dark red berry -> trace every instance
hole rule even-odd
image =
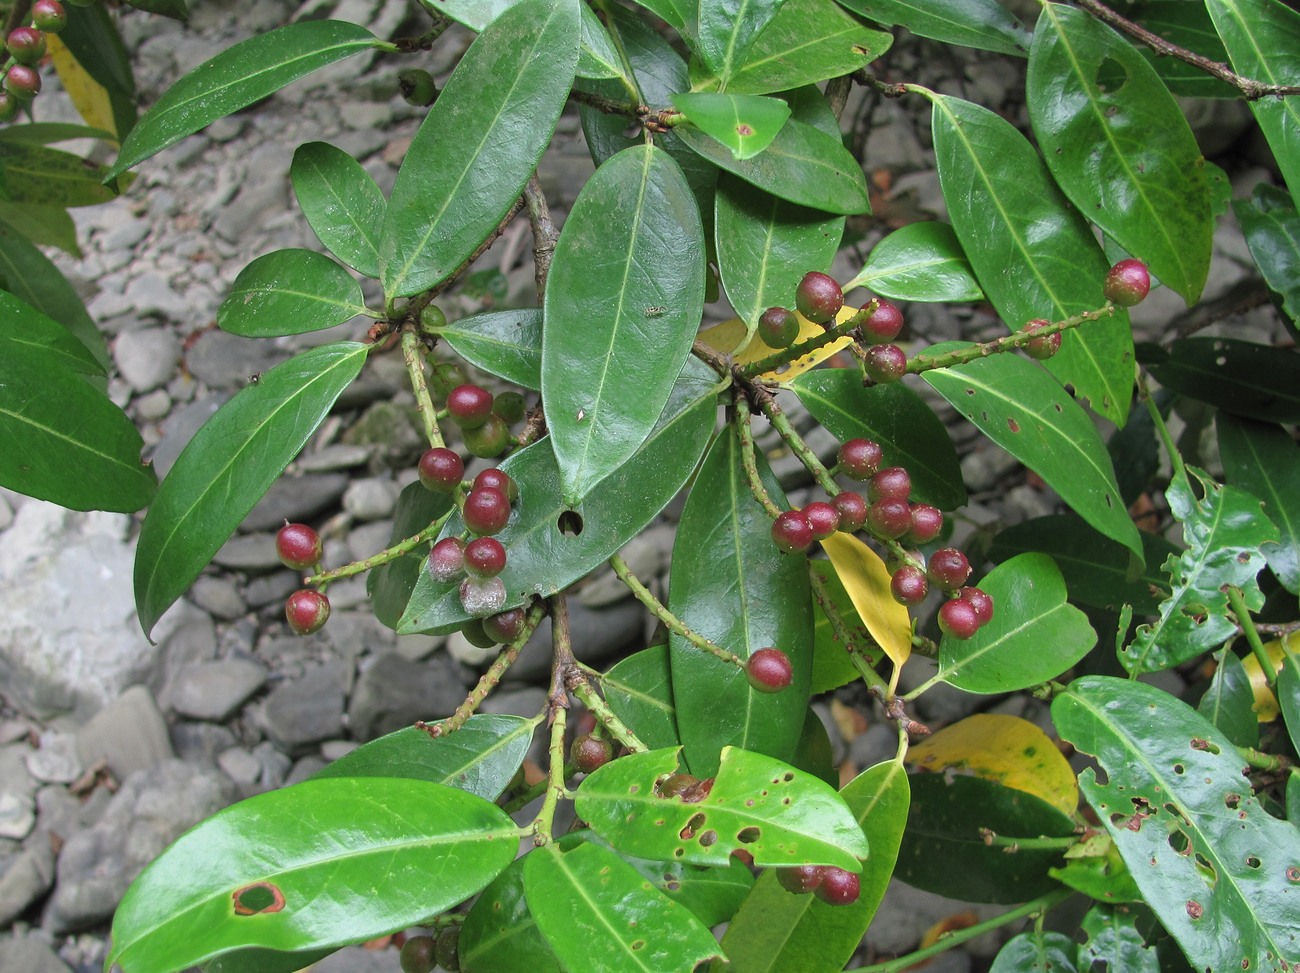
[[[492,413],[480,427],[462,429],[462,436],[467,450],[476,457],[490,459],[498,457],[506,450],[510,443],[509,427],[500,416]]]
[[[465,572],[465,563],[464,559],[465,543],[456,537],[447,537],[437,542],[432,548],[428,557],[428,566],[431,577],[436,581],[444,583],[458,579]]]
[[[906,500],[910,494],[911,486],[910,474],[902,467],[895,466],[879,470],[868,482],[868,499],[873,502],[882,499],[889,498]]]
[[[749,684],[757,691],[767,693],[776,693],[789,686],[793,678],[793,670],[789,657],[783,652],[775,648],[762,648],[752,654],[746,662],[746,674]]]
[[[796,306],[801,314],[810,321],[820,324],[824,324],[833,320],[843,305],[843,293],[839,284],[827,274],[819,272],[809,272],[802,279],[796,290]]]
[[[1120,261],[1111,268],[1104,282],[1103,289],[1106,298],[1119,306],[1130,307],[1140,303],[1150,291],[1150,276],[1147,266],[1140,260],[1129,258]]]
[[[507,391],[496,395],[494,402],[494,414],[508,425],[518,422],[524,418],[525,412],[525,399],[521,393],[513,391]]]
[[[493,535],[499,533],[505,526],[509,518],[510,504],[505,494],[493,487],[473,487],[466,497],[461,513],[467,529],[478,535]]]
[[[570,759],[581,773],[590,774],[613,759],[613,749],[609,741],[589,734],[582,734],[573,741],[570,751]]]
[[[48,33],[56,33],[60,31],[66,26],[67,20],[66,12],[59,0],[36,0],[31,9],[32,20],[35,27]]]
[[[487,390],[473,384],[465,384],[452,389],[447,398],[447,408],[452,420],[465,430],[478,428],[487,422],[492,413],[493,397]]]
[[[291,569],[300,570],[312,568],[320,562],[323,551],[321,538],[315,530],[305,524],[287,523],[278,531],[276,539],[276,549],[281,562]]]
[[[776,873],[779,884],[788,891],[794,894],[805,894],[812,893],[821,884],[823,872],[821,866],[809,865],[802,865],[777,869]]]
[[[942,512],[937,508],[927,504],[914,504],[911,509],[912,526],[903,539],[908,543],[918,545],[925,544],[937,537],[942,531],[944,521]]]
[[[483,621],[484,631],[499,642],[505,644],[513,643],[523,632],[525,620],[525,611],[521,608],[515,608],[486,617]]]
[[[938,612],[938,623],[942,632],[957,639],[966,639],[972,636],[981,625],[976,610],[969,601],[959,598],[954,598],[943,603]]]
[[[41,78],[39,72],[30,66],[21,64],[14,64],[7,72],[4,83],[5,90],[16,97],[25,100],[34,97],[41,89]]]
[[[840,516],[840,530],[845,532],[852,533],[862,528],[866,521],[868,509],[865,499],[859,493],[844,491],[835,496],[831,501]]]
[[[806,551],[814,541],[814,533],[813,528],[807,517],[800,511],[785,511],[778,516],[772,527],[772,538],[777,547],[785,553],[798,553]]]
[[[848,905],[857,901],[860,894],[860,878],[857,874],[832,866],[827,866],[822,868],[822,880],[813,892],[819,899],[830,905]]]
[[[870,347],[865,354],[864,365],[866,373],[872,380],[879,384],[888,384],[899,380],[907,371],[907,358],[905,353],[899,346],[892,344],[881,344]]]
[[[449,973],[459,973],[460,967],[458,951],[460,931],[459,927],[447,927],[439,935],[435,944],[435,953],[438,966]]]
[[[479,537],[467,543],[464,553],[465,569],[475,577],[486,578],[494,577],[504,570],[507,559],[506,551],[503,545],[493,537]]]
[[[512,478],[505,472],[497,468],[489,468],[478,473],[472,483],[473,488],[486,487],[492,487],[501,491],[512,504],[518,498],[518,487]]]
[[[1060,331],[1053,334],[1034,338],[1022,347],[1029,357],[1039,360],[1045,360],[1054,356],[1060,348],[1062,337]],[[1023,329],[1026,334],[1041,330],[1051,323],[1043,319],[1036,319],[1027,323]]]
[[[285,607],[286,618],[290,626],[296,633],[304,635],[316,632],[325,624],[330,614],[330,605],[325,596],[319,592],[311,589],[303,589],[290,594]]]
[[[867,524],[869,530],[879,538],[894,539],[901,537],[910,529],[911,523],[910,507],[906,500],[889,497],[875,501],[868,509]]]
[[[904,605],[914,605],[923,601],[928,592],[928,581],[924,572],[912,565],[905,565],[893,574],[891,581],[891,592],[895,600]]]
[[[399,90],[406,103],[418,107],[426,107],[432,104],[438,95],[438,91],[433,76],[426,70],[414,68],[408,68],[399,72],[398,77]]]
[[[814,540],[822,540],[834,534],[840,528],[840,514],[833,504],[823,501],[814,501],[802,508],[802,512],[812,527]]]
[[[10,32],[6,42],[6,46],[11,56],[19,63],[29,65],[38,63],[46,52],[46,40],[42,31],[32,27],[19,27]]]
[[[467,614],[473,617],[484,618],[501,612],[504,607],[507,595],[504,585],[499,577],[485,578],[467,578],[460,582],[459,594],[462,607]]]
[[[971,573],[971,567],[965,555],[960,551],[953,548],[944,548],[934,552],[930,557],[927,565],[929,578],[937,586],[946,592],[955,592],[963,586]]]
[[[861,326],[861,331],[865,340],[870,343],[885,343],[894,341],[902,330],[904,320],[900,309],[890,301],[877,297],[878,307]]]
[[[992,620],[994,613],[994,603],[992,597],[978,587],[968,587],[960,588],[958,594],[960,599],[970,604],[975,611],[981,626]]]
[[[783,349],[792,345],[799,335],[800,326],[797,317],[787,308],[776,306],[765,310],[759,319],[757,327],[758,336],[768,346],[775,349]]]
[[[446,493],[454,492],[461,482],[464,475],[464,461],[453,451],[444,447],[437,447],[424,451],[418,463],[418,473],[421,483],[427,488],[435,492]]]
[[[435,942],[432,937],[425,935],[409,937],[401,948],[399,955],[399,964],[403,973],[430,973],[436,967],[435,948]]]
[[[852,479],[861,481],[869,479],[878,471],[883,456],[881,448],[877,443],[866,439],[856,438],[844,442],[839,449],[837,459],[841,471]]]

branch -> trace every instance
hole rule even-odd
[[[642,604],[672,632],[687,640],[692,645],[738,667],[744,668],[745,663],[736,655],[689,628],[661,602],[655,596],[633,573],[625,561],[617,554],[613,554],[609,561],[616,575]]]
[[[549,208],[535,170],[525,187],[523,196],[527,207],[534,240],[534,256],[536,289],[539,307],[543,304],[547,279],[559,232],[551,218]]]

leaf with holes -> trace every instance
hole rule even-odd
[[[366,312],[361,286],[346,269],[325,255],[303,249],[284,249],[254,259],[237,276],[230,294],[218,309],[217,322],[224,331],[245,337],[266,337],[299,334],[331,328]]]
[[[843,287],[846,292],[856,287],[863,287],[885,297],[908,301],[941,302],[966,302],[983,300],[984,296],[951,226],[941,222],[917,222],[899,228],[874,245],[862,270]]]
[[[1222,337],[1192,337],[1178,340],[1168,354],[1156,353],[1147,364],[1153,376],[1166,388],[1236,415],[1264,422],[1300,423],[1300,354],[1263,344]]]
[[[1264,544],[1262,551],[1271,569],[1285,588],[1294,594],[1300,592],[1300,449],[1293,438],[1280,426],[1241,419],[1220,411],[1215,421],[1225,478],[1231,485],[1239,486],[1263,501],[1265,514],[1279,530],[1280,542]]]
[[[541,382],[542,312],[537,308],[525,308],[483,313],[460,319],[437,332],[458,354],[479,368],[529,390],[539,390]]]
[[[366,277],[378,278],[380,273],[379,245],[386,205],[383,194],[369,173],[351,156],[327,142],[310,142],[299,146],[294,154],[290,169],[290,177],[298,203],[308,223],[326,248]]]
[[[383,778],[337,778],[310,781],[241,801],[190,830],[153,861],[128,890],[113,918],[113,946],[106,961],[127,971],[177,971],[231,950],[253,947],[292,951],[338,946],[395,932],[456,904],[479,890],[515,858],[517,828],[504,812],[474,794],[426,781]],[[384,882],[383,895],[357,894],[379,880]]]
[[[911,620],[908,608],[895,600],[891,592],[891,573],[877,553],[854,535],[836,533],[822,541],[822,545],[861,620],[875,641],[897,668],[902,666],[911,655]]]
[[[610,668],[601,678],[601,688],[612,711],[651,749],[680,745],[673,699],[668,646],[657,645],[631,655]]]
[[[1220,486],[1204,472],[1190,467],[1174,476],[1165,494],[1173,516],[1183,525],[1183,538],[1188,547],[1179,557],[1170,556],[1163,566],[1170,577],[1171,596],[1162,602],[1158,620],[1137,628],[1134,639],[1118,654],[1126,670],[1135,675],[1170,668],[1218,646],[1237,632],[1236,624],[1228,618],[1227,586],[1238,587],[1248,608],[1256,612],[1265,602],[1256,578],[1265,563],[1260,547],[1277,539],[1277,530],[1264,514],[1259,501],[1249,493],[1230,486]],[[1193,491],[1191,477],[1195,477],[1204,495],[1199,500]]]
[[[1052,718],[1062,737],[1096,758],[1105,776],[1104,784],[1090,767],[1079,776],[1083,793],[1114,840],[1149,905],[1182,948],[1193,967],[1226,970],[1247,967],[1281,973],[1300,956],[1300,835],[1292,824],[1274,818],[1260,806],[1243,774],[1246,764],[1229,741],[1198,713],[1171,695],[1139,681],[1089,675],[1076,681],[1052,702]]]
[[[1021,22],[996,0],[878,0],[838,0],[848,9],[884,26],[900,25],[919,36],[954,44],[1018,56],[1025,56],[1029,49],[1030,35]]]
[[[1103,963],[1106,970],[1128,973],[1161,973],[1160,959],[1154,946],[1148,946],[1144,934],[1137,928],[1138,916],[1137,911],[1100,903],[1093,906],[1083,918],[1081,927],[1087,939],[1077,946],[1079,965],[1085,970],[1096,969],[1095,963]]]
[[[694,92],[674,94],[671,99],[673,105],[690,123],[728,147],[737,160],[749,159],[763,151],[775,137],[790,116],[790,107],[784,100],[757,95],[739,95],[728,93]]]
[[[687,803],[681,794],[665,797],[659,788],[666,778],[680,771],[677,748],[636,753],[612,761],[583,780],[576,796],[576,813],[617,850],[650,860],[724,866],[736,849],[748,850],[759,867],[807,863],[836,866],[857,873],[869,847],[856,819],[837,792],[824,781],[765,755],[726,747],[711,787]]]

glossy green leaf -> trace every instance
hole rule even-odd
[[[687,36],[694,36],[698,5],[690,0],[635,0],[637,5],[654,13],[679,32]]]
[[[812,774],[832,787],[837,788],[840,782],[840,774],[835,762],[835,756],[827,726],[810,706],[805,709],[805,718],[800,737],[790,761],[792,766]]]
[[[687,365],[659,423],[639,452],[577,508],[577,522],[565,532],[560,516],[570,509],[562,497],[560,474],[548,439],[512,454],[499,466],[519,484],[519,498],[515,503],[510,521],[497,538],[509,549],[509,559],[501,577],[508,591],[507,607],[521,604],[534,593],[545,597],[558,592],[599,565],[639,533],[674,496],[689,477],[704,450],[716,419],[715,373],[693,359]],[[457,583],[438,584],[422,571],[397,630],[402,634],[431,630],[445,631],[461,627],[467,617],[460,603]],[[464,528],[458,515],[452,515],[441,536],[458,535]]]
[[[617,850],[650,860],[726,866],[733,851],[747,849],[759,867],[797,863],[834,865],[857,873],[868,852],[867,839],[840,795],[827,783],[765,755],[726,747],[711,789],[701,799],[686,804],[680,795],[662,797],[658,787],[664,778],[678,771],[680,751],[675,748],[637,753],[614,760],[582,780],[575,802],[576,813]]]
[[[1279,705],[1293,748],[1300,750],[1300,659],[1293,653],[1288,652],[1284,656],[1278,670],[1278,676],[1275,690]]]
[[[912,498],[951,511],[967,501],[956,451],[943,424],[917,394],[900,383],[864,387],[855,369],[825,369],[803,373],[789,384],[809,412],[838,439],[867,438],[881,444],[885,465],[905,466],[912,477]]]
[[[1018,934],[1006,942],[995,958],[988,973],[1078,973],[1075,965],[1076,949],[1074,941],[1063,933],[1035,929]]]
[[[67,209],[57,205],[18,204],[0,200],[0,222],[8,225],[38,246],[57,247],[75,259],[80,259],[83,255],[78,243],[76,227]]]
[[[999,563],[1024,552],[1038,552],[1050,555],[1061,571],[1072,601],[1103,609],[1118,610],[1125,604],[1132,605],[1137,614],[1156,614],[1162,590],[1169,582],[1160,565],[1179,549],[1159,535],[1141,532],[1144,568],[1140,577],[1129,579],[1131,551],[1100,534],[1074,513],[1067,513],[1034,518],[1001,531],[994,540],[989,559]]]
[[[265,372],[259,382],[247,386],[218,410],[190,440],[165,479],[142,525],[135,561],[135,595],[141,627],[147,635],[160,617],[186,590],[325,418],[338,396],[358,374],[371,347],[357,342],[340,342],[309,350]]]
[[[868,214],[871,210],[862,168],[838,139],[791,117],[763,153],[753,159],[737,160],[726,146],[705,134],[689,127],[680,127],[674,131],[694,151],[720,168],[759,188],[796,204],[831,213],[850,215]]]
[[[814,696],[859,680],[860,674],[844,645],[835,635],[834,629],[822,608],[814,597],[814,636],[812,672],[809,693]],[[809,569],[821,580],[832,604],[854,640],[857,650],[865,654],[871,665],[876,665],[885,657],[883,651],[874,642],[833,566],[826,560],[809,561]]]
[[[829,906],[812,895],[795,895],[782,888],[773,870],[764,873],[729,926],[721,943],[731,964],[726,968],[715,963],[714,970],[728,969],[734,973],[783,973],[797,969],[826,970],[843,968],[860,943],[877,910],[890,879],[907,818],[910,795],[909,779],[900,764],[890,760],[864,771],[840,792],[864,831],[872,854],[863,864],[859,900],[847,906]]]
[[[1028,552],[1003,563],[982,579],[979,586],[994,599],[995,616],[965,641],[945,634],[940,645],[938,677],[953,686],[974,693],[1001,693],[1027,688],[1059,676],[1082,658],[1096,643],[1096,635],[1083,612],[1067,603],[1067,591],[1059,570],[1049,556]]]
[[[1277,0],[1206,0],[1207,7],[1236,72],[1246,77],[1268,84],[1293,85],[1300,76],[1300,13]],[[1270,146],[1279,169],[1300,210],[1300,106],[1295,97],[1266,97],[1247,102]]]
[[[368,31],[356,24],[332,20],[303,20],[256,35],[237,43],[202,64],[173,84],[130,131],[113,166],[104,174],[107,181],[212,122],[248,106],[316,70],[346,58],[384,45]]]
[[[687,183],[672,157],[650,145],[625,150],[603,164],[582,188],[557,241],[545,301],[541,377],[547,427],[563,480],[563,497],[575,506],[601,481],[630,458],[648,437],[667,401],[698,330],[704,295],[704,245],[702,227]]]
[[[960,99],[933,94],[932,128],[941,187],[953,227],[985,294],[1009,328],[1018,329],[1032,319],[1059,320],[1103,305],[1102,285],[1110,265],[1083,217],[1061,193],[1037,151],[1009,122],[989,110]],[[1044,364],[1052,374],[1090,401],[1093,410],[1122,426],[1128,414],[1133,375],[1132,341],[1126,313],[1122,311],[1064,334],[1060,352]]]
[[[116,963],[127,973],[177,971],[236,948],[259,947],[289,951],[337,946],[394,932],[454,905],[480,889],[515,858],[517,827],[503,811],[471,793],[424,781],[383,778],[337,778],[310,781],[241,801],[190,830],[148,866],[128,891],[114,915],[113,945],[106,964]],[[384,883],[382,896],[374,892],[376,880]]]
[[[199,964],[198,969],[205,973],[297,973],[311,968],[313,964],[337,951],[333,946],[322,949],[287,952],[253,947],[233,950]]]
[[[1089,416],[1052,377],[1028,359],[1012,354],[999,354],[958,366],[925,371],[921,376],[960,413],[1049,484],[1074,511],[1105,536],[1120,543],[1140,558],[1143,550],[1140,537],[1121,500],[1110,458]],[[927,349],[927,354],[939,355],[962,346],[952,341]]]
[[[1283,970],[1282,960],[1300,961],[1296,916],[1300,915],[1300,881],[1296,869],[1300,835],[1292,825],[1273,818],[1261,807],[1243,776],[1246,764],[1229,741],[1198,713],[1171,695],[1139,681],[1089,675],[1075,682],[1052,702],[1052,719],[1063,737],[1098,760],[1106,780],[1090,767],[1080,774],[1081,789],[1114,840],[1150,906],[1196,968]]]
[[[105,369],[80,340],[61,324],[5,291],[0,291],[0,364],[19,356],[35,356],[47,360],[52,367],[86,377],[104,377]]]
[[[380,252],[384,290],[388,299],[415,294],[450,277],[499,224],[523,189],[551,137],[573,81],[578,49],[578,4],[573,0],[520,0],[488,25],[465,53],[418,130],[398,173],[385,216]]]
[[[1049,869],[1049,874],[1065,885],[1089,896],[1099,902],[1112,903],[1141,902],[1142,895],[1108,834],[1103,831],[1086,837],[1065,852],[1066,862],[1062,867]]]
[[[792,684],[780,693],[761,693],[750,686],[742,668],[696,648],[678,634],[669,637],[674,702],[687,766],[696,777],[713,775],[723,746],[731,745],[789,760],[802,731],[811,667],[812,621],[807,570],[803,557],[782,554],[771,541],[771,520],[751,494],[742,466],[739,438],[731,424],[714,442],[700,469],[681,516],[673,552],[668,608],[689,628],[745,660],[761,648],[778,647],[792,663]],[[784,497],[760,453],[756,458],[765,487],[778,505]]]
[[[677,728],[671,681],[668,646],[656,645],[627,657],[608,670],[600,680],[606,701],[615,714],[636,733],[639,739],[653,750],[680,745]]]
[[[455,732],[435,738],[419,727],[407,727],[366,743],[318,771],[312,779],[340,777],[387,777],[430,781],[464,790],[491,802],[501,795],[521,766],[531,743],[535,727],[534,721],[511,715],[477,714],[472,716]]]
[[[305,333],[333,327],[366,312],[361,286],[346,269],[325,255],[303,249],[285,249],[266,254],[253,260],[237,276],[230,294],[218,309],[217,322],[224,331],[246,337],[267,337]]]
[[[1129,973],[1160,973],[1161,967],[1156,948],[1148,946],[1142,933],[1137,927],[1137,915],[1135,911],[1110,905],[1095,904],[1082,919],[1081,928],[1088,939],[1077,946],[1079,965],[1084,970],[1096,969],[1095,963],[1104,963],[1107,970]]]
[[[10,202],[25,204],[38,204],[77,207],[110,202],[118,196],[117,190],[103,185],[105,168],[75,154],[24,142],[0,140],[0,171],[2,175],[4,194]]]
[[[716,198],[715,229],[717,261],[722,284],[732,307],[749,328],[754,328],[762,312],[772,306],[792,307],[797,284],[810,269],[829,267],[836,254],[846,219],[807,209],[755,188],[726,173],[720,180]]]
[[[1294,323],[1300,323],[1300,216],[1292,199],[1281,189],[1261,183],[1255,189],[1250,200],[1233,200],[1233,211],[1241,227],[1252,256],[1268,287],[1280,296],[1282,309]]]
[[[358,272],[370,278],[378,278],[380,273],[379,245],[386,204],[382,193],[372,177],[352,156],[326,142],[309,142],[297,147],[291,164],[290,175],[296,197],[306,219],[324,246]]]
[[[1197,706],[1198,712],[1213,724],[1237,746],[1257,747],[1259,743],[1259,724],[1254,708],[1255,698],[1250,680],[1239,658],[1226,647],[1216,655],[1217,666],[1213,678]]]
[[[485,889],[467,913],[458,942],[458,956],[462,973],[499,973],[511,970],[526,970],[531,973],[565,973],[540,931],[524,895],[524,868],[530,854],[516,860]],[[562,844],[573,839],[567,835],[558,840]]]
[[[1206,473],[1189,467],[1186,472],[1175,475],[1165,494],[1174,517],[1182,524],[1186,550],[1164,562],[1163,570],[1170,575],[1172,594],[1162,602],[1158,620],[1138,627],[1133,641],[1118,654],[1126,670],[1135,675],[1169,668],[1222,644],[1238,630],[1234,622],[1228,619],[1227,585],[1241,590],[1245,604],[1254,611],[1264,605],[1256,577],[1265,564],[1260,546],[1278,539],[1277,530],[1262,512],[1259,500],[1241,489],[1216,484]],[[1198,500],[1188,474],[1199,482],[1202,497]]]
[[[460,355],[477,367],[526,389],[538,390],[541,386],[542,310],[535,308],[525,308],[484,313],[457,320],[438,333]]]
[[[1058,184],[1081,212],[1128,252],[1139,256],[1161,282],[1183,296],[1189,307],[1198,301],[1208,273],[1214,225],[1203,158],[1182,110],[1149,63],[1128,40],[1086,12],[1057,3],[1047,3],[1036,25],[1026,81],[1030,118],[1043,155]]]
[[[1216,417],[1217,437],[1226,480],[1232,485],[1239,486],[1263,501],[1265,514],[1279,530],[1279,542],[1264,544],[1262,551],[1271,569],[1285,588],[1293,593],[1300,593],[1300,452],[1293,438],[1279,426],[1243,419],[1221,412]]]
[[[399,557],[371,569],[366,576],[366,588],[376,619],[390,628],[396,628],[425,565],[428,548],[427,544],[418,546]],[[398,497],[389,544],[393,546],[421,532],[450,511],[453,505],[451,495],[429,491],[418,480],[407,485]]]
[[[523,869],[525,891],[539,930],[567,971],[594,969],[649,973],[667,973],[691,969],[698,963],[720,954],[711,932],[687,909],[660,892],[613,852],[585,841],[567,852],[552,843],[525,856]]]
[[[775,137],[790,116],[789,104],[779,99],[755,95],[740,95],[728,93],[698,92],[673,94],[671,101],[690,123],[729,148],[737,160],[749,159],[763,151]]]
[[[14,122],[0,129],[0,141],[29,143],[42,145],[78,139],[89,138],[115,142],[116,138],[112,132],[86,125],[63,122],[34,122],[18,123]]]
[[[930,221],[909,224],[894,231],[874,245],[861,272],[844,286],[845,292],[860,286],[882,296],[898,300],[936,302],[962,302],[983,300],[983,294],[951,226],[942,222]]]
[[[1030,43],[1030,34],[1013,14],[995,0],[838,0],[848,9],[885,26],[899,25],[920,36],[954,44],[1018,56],[1026,56]]]
[[[1300,423],[1300,356],[1291,351],[1232,338],[1214,337],[1192,337],[1177,341],[1168,354],[1150,362],[1148,367],[1159,383],[1167,388],[1237,415],[1265,422]]]
[[[1188,3],[1183,0],[1144,0],[1131,15],[1139,24],[1165,40],[1220,63],[1228,63],[1228,54],[1203,3]],[[1142,45],[1138,50],[1149,59],[1170,91],[1176,95],[1212,98],[1240,98],[1239,90],[1212,76],[1197,66],[1172,57],[1163,56]]]
[[[696,35],[696,53],[713,74],[725,84],[744,62],[751,46],[782,6],[785,0],[712,0],[699,5]]]

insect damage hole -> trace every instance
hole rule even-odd
[[[285,907],[285,899],[278,887],[268,882],[257,882],[233,891],[232,896],[235,915],[242,916],[278,912]]]
[[[578,536],[582,533],[584,526],[582,517],[576,511],[566,510],[560,513],[557,522],[557,528],[563,536]]]

